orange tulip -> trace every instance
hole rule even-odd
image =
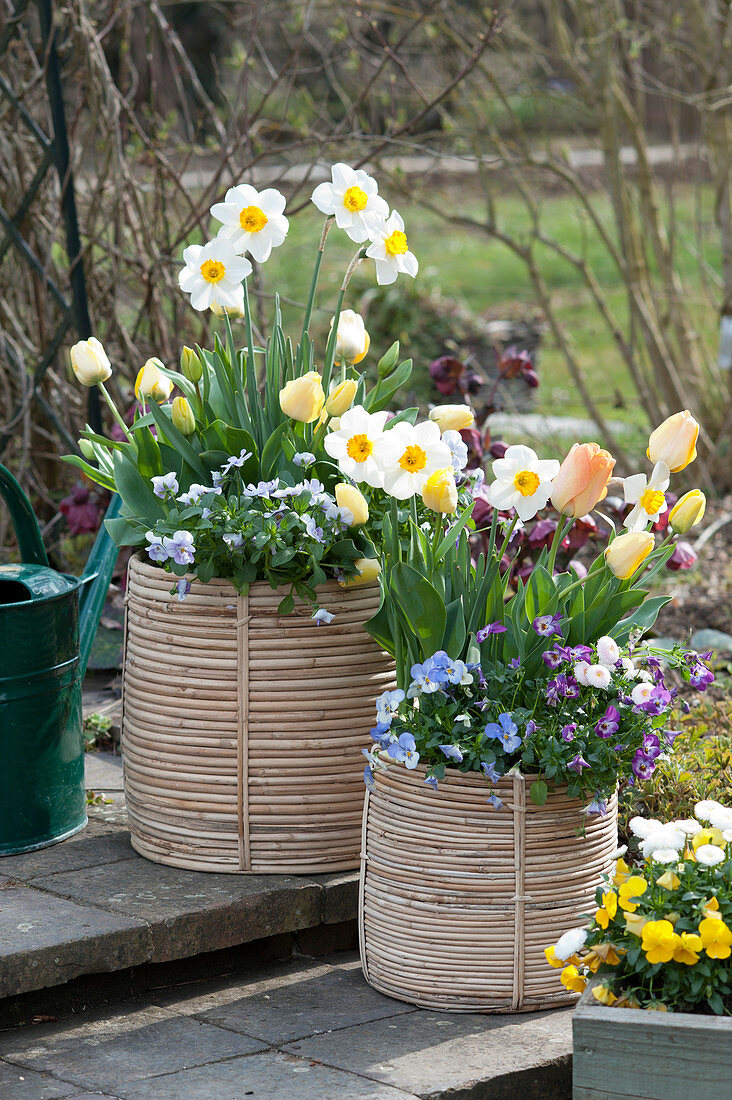
[[[576,519],[588,514],[607,495],[607,485],[616,462],[610,454],[596,443],[575,443],[562,463],[554,480],[551,501],[555,508],[561,513]]]

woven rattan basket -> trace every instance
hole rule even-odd
[[[362,750],[373,722],[375,696],[395,686],[394,665],[362,628],[380,604],[377,583],[343,590],[334,582],[321,589],[321,604],[336,616],[330,625],[317,627],[309,607],[300,603],[293,614],[282,618],[276,610],[282,595],[263,583],[252,584],[249,596],[239,596],[229,581],[195,582],[182,603],[169,593],[174,578],[135,556],[129,570],[123,690],[123,749],[129,825],[134,849],[151,860],[196,870],[229,872],[314,873],[358,867],[364,794]]]
[[[611,870],[617,842],[617,802],[614,797],[604,817],[583,815],[581,802],[553,792],[542,808],[531,803],[523,776],[505,778],[490,786],[504,802],[498,811],[486,802],[490,791],[484,778],[450,769],[435,793],[424,785],[425,768],[390,767],[375,774],[375,789],[367,796],[364,823],[359,923],[363,972],[371,985],[387,995],[428,1008],[468,1012],[512,1012],[536,1010],[573,1002],[578,998],[561,986],[559,971],[548,966],[543,950],[571,928],[585,924],[584,915],[595,910],[594,894],[603,874]]]

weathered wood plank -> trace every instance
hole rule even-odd
[[[573,1017],[573,1100],[690,1100],[721,1100],[732,1095],[732,1019],[679,1013],[668,1014],[602,1007],[593,1002],[589,988],[583,995]]]

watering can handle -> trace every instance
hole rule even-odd
[[[8,507],[15,532],[22,562],[49,567],[49,563],[39,528],[30,501],[15,478],[6,467],[0,464],[0,492]]]

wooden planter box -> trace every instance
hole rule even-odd
[[[488,805],[489,786],[483,777],[450,769],[435,793],[424,785],[425,768],[394,765],[375,774],[375,789],[368,794],[365,810],[359,917],[362,967],[369,983],[387,995],[428,1008],[469,1012],[523,1012],[575,1002],[578,997],[561,986],[559,971],[548,966],[543,950],[568,930],[586,923],[586,915],[595,908],[595,892],[603,874],[612,872],[617,841],[617,801],[613,797],[605,817],[584,815],[582,802],[559,791],[551,794],[543,808],[531,803],[528,793],[531,777],[511,776],[490,785],[504,802],[500,811]]]
[[[595,1002],[589,985],[582,995],[573,1016],[573,1100],[719,1100],[732,1094],[732,1018],[681,1013],[668,1013],[607,1007]]]
[[[169,593],[175,578],[136,556],[129,569],[124,666],[122,743],[128,816],[133,848],[153,861],[191,869],[240,873],[313,873],[352,869],[358,866],[364,793],[362,748],[368,743],[377,695],[396,686],[393,664],[362,627],[380,605],[377,583],[343,590],[334,582],[321,588],[321,604],[336,615],[331,625],[317,627],[310,607],[299,602],[293,614],[282,618],[276,609],[283,594],[264,583],[251,584],[249,596],[239,596],[229,581],[195,582],[184,602]]]

